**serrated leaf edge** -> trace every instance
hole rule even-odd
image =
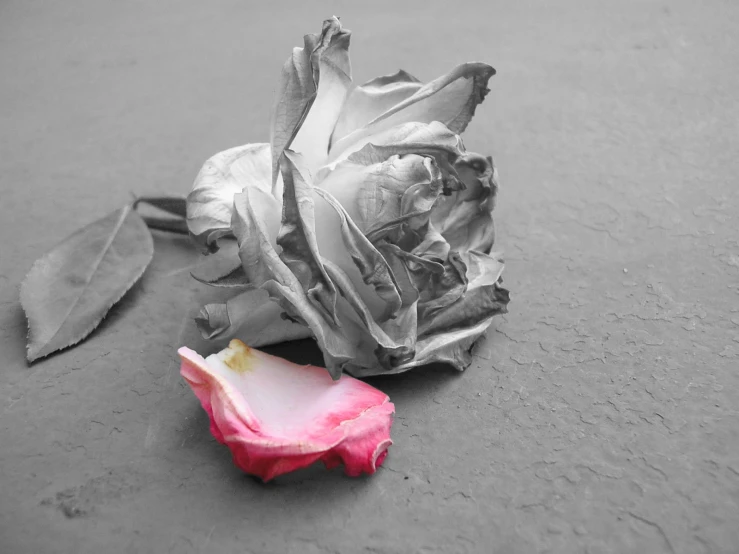
[[[46,253],[37,259],[34,263],[21,284],[20,291],[20,302],[26,316],[28,330],[27,334],[26,357],[28,362],[33,362],[46,357],[56,352],[75,346],[88,337],[99,325],[106,316],[111,308],[120,301],[125,294],[138,282],[152,261],[154,252],[153,243],[153,239],[149,230],[145,223],[139,214],[129,205],[124,211],[117,228],[111,239],[105,247],[104,252],[106,252],[129,213],[133,213],[137,217],[141,218],[143,225],[147,228],[150,247],[150,254],[148,260],[143,266],[141,270],[120,295],[109,303],[105,309],[102,316],[98,320],[93,320],[89,328],[81,333],[78,339],[74,340],[65,346],[57,348],[43,354],[31,355],[31,343],[32,331],[24,298],[27,298],[26,289],[26,285],[28,276],[46,255]],[[63,323],[69,315],[76,304],[76,300],[61,323]],[[56,333],[45,343],[44,347],[54,338],[61,328],[61,324]],[[104,256],[101,256],[97,267]],[[38,352],[43,352],[43,346]]]

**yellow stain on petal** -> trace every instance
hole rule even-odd
[[[229,346],[223,353],[222,359],[223,363],[236,373],[242,374],[253,369],[253,365],[256,360],[252,353],[252,351],[248,346],[238,339],[234,339],[230,341]]]

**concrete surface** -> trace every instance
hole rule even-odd
[[[0,551],[4,553],[410,553],[415,552],[726,553],[739,551],[739,196],[737,191],[739,112],[739,4],[731,1],[632,1],[353,3],[145,2],[7,0],[0,4],[0,221],[2,235],[0,291]],[[498,320],[468,372],[436,371],[372,380],[397,403],[394,445],[384,466],[373,478],[353,479],[317,467],[264,486],[241,474],[209,434],[205,414],[178,376],[174,350],[183,343],[200,347],[188,315],[205,292],[187,276],[194,259],[186,242],[158,234],[154,266],[88,342],[29,367],[24,360],[25,319],[18,303],[18,285],[31,263],[55,241],[130,199],[130,192],[185,193],[204,159],[225,147],[268,138],[268,111],[281,64],[300,37],[335,12],[354,33],[352,55],[359,81],[402,68],[430,80],[460,61],[483,59],[499,69],[489,96],[465,137],[468,148],[494,155],[500,168],[499,245],[507,251],[510,314]],[[316,349],[304,344],[278,351],[299,360],[316,360]]]

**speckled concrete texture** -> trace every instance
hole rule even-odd
[[[0,6],[0,353],[0,550],[4,553],[473,553],[733,553],[739,551],[739,95],[739,2],[721,1],[404,2],[322,3],[156,1],[146,2],[5,0]],[[389,394],[398,408],[390,456],[375,477],[354,479],[317,467],[262,485],[240,473],[210,434],[204,412],[178,375],[175,349],[182,344],[204,349],[189,316],[208,293],[188,276],[197,260],[186,240],[157,234],[153,266],[89,341],[29,367],[24,360],[25,319],[18,302],[18,285],[36,257],[79,226],[119,207],[135,193],[185,193],[205,158],[230,146],[268,139],[268,115],[281,64],[302,36],[335,12],[354,33],[351,52],[358,81],[403,68],[427,81],[463,61],[482,60],[497,67],[490,94],[464,137],[469,149],[494,154],[501,176],[498,222],[499,247],[506,251],[510,313],[497,320],[465,374],[442,368],[370,381]],[[317,361],[318,352],[308,341],[273,350],[296,360]]]

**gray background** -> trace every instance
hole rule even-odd
[[[0,550],[5,553],[383,552],[729,553],[739,550],[739,246],[738,219],[739,3],[731,1],[387,2],[313,4],[294,2],[143,2],[6,0],[0,4],[0,307]],[[18,302],[18,285],[34,260],[65,235],[129,201],[131,192],[185,194],[204,159],[221,149],[268,138],[268,115],[281,64],[301,38],[335,12],[353,32],[352,58],[358,82],[403,68],[427,81],[465,60],[489,61],[499,71],[465,138],[468,148],[495,156],[502,182],[498,211],[499,247],[505,250],[511,313],[497,320],[467,373],[437,370],[371,381],[389,394],[398,408],[390,456],[375,477],[355,479],[317,467],[261,486],[234,468],[227,450],[210,437],[204,412],[179,377],[174,351],[181,343],[201,348],[188,316],[204,292],[187,274],[196,259],[185,240],[157,234],[154,265],[88,342],[28,367],[24,359],[25,320]],[[305,344],[279,352],[315,361],[317,351]]]

